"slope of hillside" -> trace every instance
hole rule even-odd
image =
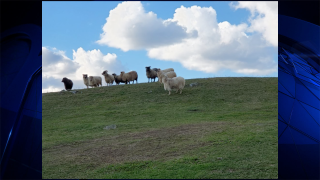
[[[42,149],[42,162],[43,178],[49,179],[54,178],[186,178],[278,178],[277,120],[278,102],[278,78],[209,78],[205,79],[188,79],[182,94],[173,93],[169,95],[158,82],[96,88],[78,90],[80,93],[60,92],[43,94],[43,113],[42,132],[43,136]],[[116,129],[104,130],[107,125],[116,125]],[[198,82],[197,86],[192,87],[188,84]]]

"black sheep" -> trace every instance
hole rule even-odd
[[[73,86],[73,84],[72,80],[68,79],[69,78],[64,77],[61,82],[63,82],[66,90],[71,90]]]
[[[112,74],[114,77],[115,82],[118,86],[120,83],[124,83],[126,82],[121,80],[123,79],[119,77],[121,76],[119,76],[114,73]]]

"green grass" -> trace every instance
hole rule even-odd
[[[92,178],[96,179],[125,178],[175,178],[209,178],[214,179],[225,178],[229,179],[242,178],[278,178],[277,113],[278,105],[277,101],[278,83],[278,78],[210,78],[206,79],[194,79],[186,80],[186,85],[182,94],[173,92],[170,96],[158,82],[77,90],[81,93],[73,94],[69,92],[47,93],[43,95],[42,150],[42,162],[43,178],[47,179],[58,178]],[[114,124],[118,127],[113,130],[103,130],[105,126]],[[190,87],[189,83],[198,82],[198,86]]]

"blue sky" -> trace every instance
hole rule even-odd
[[[52,72],[52,68],[62,67],[56,64],[69,64],[75,60],[73,49],[77,54],[79,62],[81,58],[77,50],[81,47],[85,51],[100,50],[101,56],[109,54],[116,54],[116,60],[119,67],[112,66],[115,71],[123,71],[136,70],[139,76],[138,83],[147,82],[145,71],[145,66],[161,68],[174,68],[177,75],[188,79],[214,77],[255,76],[277,77],[277,70],[274,66],[264,73],[246,73],[250,72],[258,72],[261,65],[251,62],[247,62],[256,66],[250,70],[244,68],[245,64],[241,62],[241,58],[237,59],[236,54],[241,54],[248,49],[253,49],[248,45],[256,43],[255,47],[262,45],[260,49],[250,51],[242,58],[259,57],[258,52],[262,56],[268,55],[277,64],[277,46],[268,44],[272,33],[266,33],[270,27],[266,26],[266,30],[261,30],[259,23],[260,19],[265,25],[268,20],[263,20],[264,16],[271,17],[273,12],[262,9],[263,5],[234,4],[237,8],[231,6],[229,2],[202,1],[198,2],[188,1],[184,2],[180,1],[169,2],[157,1],[153,2],[145,1],[135,5],[117,6],[123,2],[117,1],[89,2],[75,2],[43,1],[42,6],[42,46],[50,53],[58,55],[51,59],[49,55],[43,57],[45,79],[42,88],[53,92],[63,88],[61,78],[71,76],[76,80],[74,88],[84,88],[79,68],[76,75],[70,75],[75,72],[58,71]],[[189,24],[183,24],[183,16],[174,19],[175,11],[183,6],[186,8],[178,13],[194,17],[193,24],[197,24],[199,13],[202,18],[213,18],[217,23],[212,25],[221,33],[220,39],[225,38],[225,44],[220,42],[221,46],[227,54],[232,54],[233,49],[243,45],[242,50],[234,53],[234,57],[228,57],[224,59],[217,55],[205,55],[211,54],[210,49],[206,52],[200,50],[212,46],[212,53],[221,51],[213,43],[203,44],[190,49],[186,49],[186,53],[194,50],[193,54],[186,54],[190,63],[184,62],[183,55],[169,54],[170,50],[177,52],[172,45],[180,43],[182,49],[191,45],[183,44],[184,39],[195,39],[205,35],[202,31],[207,28],[205,24],[193,27]],[[139,19],[125,22],[125,18],[136,17],[146,18],[147,24],[162,22],[169,19],[173,19],[171,23],[174,30],[164,32],[164,37],[177,29],[177,33],[186,30],[182,38],[172,42],[168,39],[167,44],[145,44],[139,43],[141,34],[126,30],[119,25],[119,29],[107,30],[107,35],[103,39],[100,35],[104,33],[103,28],[107,22],[109,28],[115,26],[105,20],[109,16],[124,27],[135,26],[151,35],[145,38],[155,41],[155,35],[143,26],[139,27],[141,23]],[[128,15],[124,8],[135,8],[136,6],[143,7],[143,12],[137,15]],[[229,68],[221,62],[227,61],[236,64],[243,64],[242,70],[237,71],[236,67]],[[220,68],[202,68],[209,65],[211,59]],[[210,7],[215,10],[216,16],[210,16],[210,11],[205,11],[204,7]],[[119,12],[121,17],[110,16],[110,9]],[[219,41],[218,34],[206,35],[215,41]],[[118,43],[116,37],[123,38],[128,45]],[[156,18],[146,15],[150,11],[155,14]],[[131,33],[137,38],[133,39],[126,34]],[[88,75],[101,75],[101,71]],[[205,41],[195,40],[194,45]],[[123,32],[123,35],[118,33],[113,35],[112,32]],[[248,38],[238,37],[241,33]],[[207,58],[196,59],[198,55]],[[224,21],[229,22],[223,24],[225,28],[221,28]],[[198,6],[198,8],[191,9],[192,6]],[[230,32],[236,34],[229,37]],[[223,36],[224,29],[228,32]],[[162,31],[167,31],[166,25]],[[192,30],[196,34],[190,35]],[[78,66],[70,69],[76,70]],[[235,41],[229,40],[234,37]],[[247,48],[242,44],[247,44]],[[251,12],[255,12],[254,16]]]

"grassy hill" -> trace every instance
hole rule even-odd
[[[43,94],[42,151],[42,173],[44,179],[61,178],[95,178],[131,178],[211,178],[215,179],[224,178],[232,179],[241,178],[278,178],[278,147],[277,142],[278,78],[208,78],[186,80],[186,85],[181,95],[173,92],[170,96],[158,82],[87,89],[80,89],[78,93],[62,92]],[[116,125],[116,129],[104,130],[107,125]],[[189,84],[196,82],[198,86],[190,87]]]

